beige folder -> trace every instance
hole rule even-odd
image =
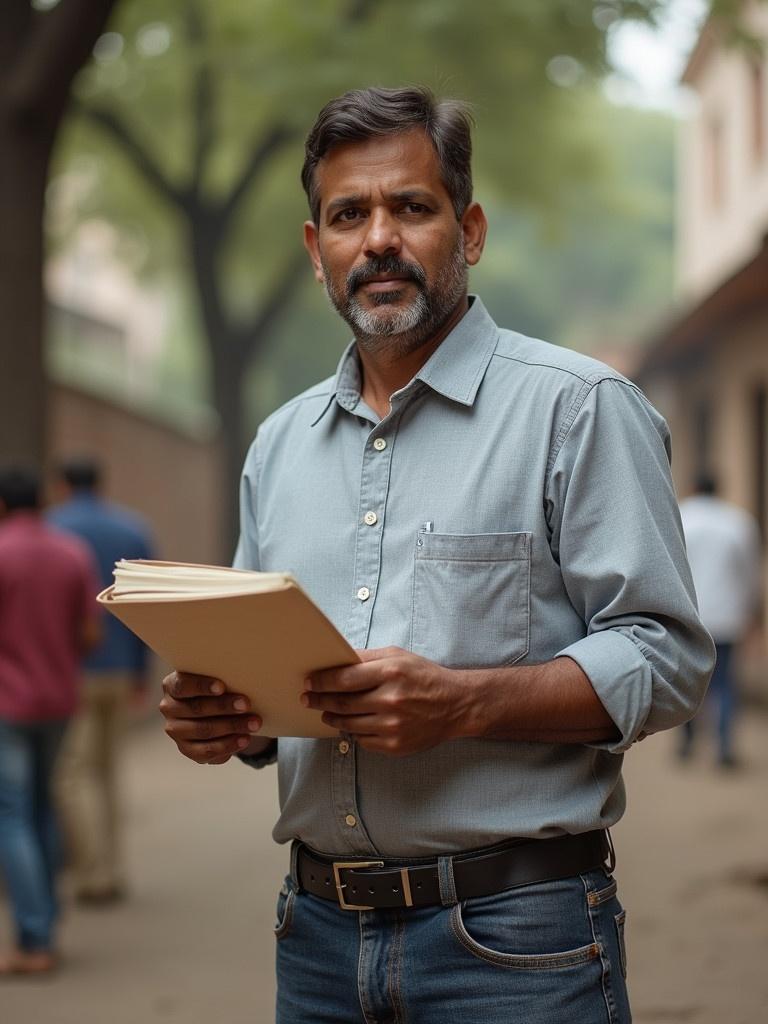
[[[175,670],[212,676],[222,681],[230,691],[250,696],[253,710],[263,718],[262,736],[334,737],[339,733],[322,722],[320,712],[302,707],[299,699],[305,677],[312,671],[359,662],[359,657],[336,628],[288,574],[269,592],[204,595],[132,594],[125,598],[114,595],[114,585],[100,593],[97,602],[119,619]]]

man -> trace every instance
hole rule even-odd
[[[39,482],[35,473],[22,468],[0,469],[0,864],[5,878],[17,932],[16,949],[0,961],[0,974],[35,974],[49,972],[55,965],[54,931],[57,915],[55,876],[58,846],[50,795],[51,774],[62,737],[77,704],[80,659],[99,639],[98,613],[93,601],[96,574],[88,550],[77,540],[46,527],[40,515]]]
[[[103,905],[121,899],[125,892],[119,796],[119,751],[131,701],[141,700],[146,692],[147,651],[142,642],[111,615],[105,625],[103,641],[84,663],[83,704],[64,745],[59,771],[58,788],[77,900],[84,905]],[[80,537],[91,549],[98,565],[100,589],[110,585],[115,562],[121,558],[152,558],[152,547],[148,529],[139,516],[104,499],[100,494],[101,469],[95,460],[82,457],[65,460],[59,468],[59,490],[65,500],[50,512],[50,522]]]
[[[238,566],[267,570],[289,567],[361,654],[362,664],[310,675],[302,700],[341,732],[338,741],[279,739],[281,814],[273,835],[279,843],[293,840],[291,870],[278,907],[278,1021],[464,1021],[624,1022],[630,1020],[624,981],[623,914],[609,873],[606,829],[623,814],[622,753],[642,735],[678,724],[696,710],[711,667],[711,643],[698,622],[668,467],[666,426],[636,388],[600,363],[496,327],[478,298],[467,298],[467,268],[481,259],[486,219],[472,198],[470,123],[463,106],[411,89],[354,91],[327,104],[310,133],[302,177],[312,215],[303,232],[315,275],[354,334],[334,377],[299,396],[264,422],[244,467]],[[180,751],[200,763],[221,763],[235,753],[257,766],[276,759],[276,744],[258,736],[259,716],[242,697],[226,694],[220,681],[175,673],[167,678],[161,708]]]
[[[735,646],[743,640],[749,628],[755,623],[760,602],[762,560],[757,522],[747,511],[717,497],[717,482],[708,473],[697,480],[695,493],[680,504],[685,539],[702,620],[715,641],[716,661],[709,694],[716,701],[718,718],[718,764],[728,770],[738,765],[733,746],[733,721],[736,699],[732,668],[732,656]],[[690,758],[694,739],[694,719],[685,724],[680,753],[682,759]]]

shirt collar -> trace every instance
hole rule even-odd
[[[467,406],[472,406],[496,346],[498,338],[498,328],[478,296],[470,296],[470,308],[414,377],[442,396]],[[356,344],[353,340],[346,348],[340,359],[327,404],[313,422],[312,427],[323,418],[334,402],[347,411],[352,412],[359,401],[362,379]]]

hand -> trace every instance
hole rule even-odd
[[[460,673],[396,647],[357,651],[363,663],[312,673],[306,683],[307,688],[301,697],[304,706],[321,710],[324,723],[354,736],[361,748],[400,756],[426,750],[440,743],[463,735],[468,696],[468,687],[460,681]]]
[[[159,710],[166,720],[165,732],[173,739],[182,754],[200,764],[224,764],[235,754],[243,751],[250,746],[252,737],[260,730],[263,721],[251,712],[251,704],[246,696],[226,692],[223,682],[209,677],[174,671],[163,680],[164,695],[159,705]]]

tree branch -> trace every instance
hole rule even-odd
[[[147,149],[125,122],[109,109],[78,104],[75,110],[97,126],[116,143],[149,185],[157,191],[165,199],[182,209],[187,209],[189,205],[189,197],[187,193],[173,184]]]
[[[8,84],[6,99],[18,116],[45,119],[56,124],[67,103],[73,78],[89,57],[95,42],[103,30],[117,0],[63,0],[49,11],[38,13],[34,20],[34,27]]]
[[[192,172],[190,182],[190,192],[197,196],[201,195],[209,155],[213,142],[214,81],[209,61],[204,54],[204,45],[207,39],[207,31],[199,3],[188,0],[186,15],[188,37],[190,41],[194,63],[192,105],[192,120],[194,132],[194,143],[192,157]]]
[[[265,166],[275,152],[298,136],[297,130],[283,124],[276,124],[268,128],[257,143],[255,143],[236,182],[225,199],[220,204],[219,211],[224,221],[228,221],[234,213],[256,177]]]
[[[286,305],[303,279],[306,271],[307,262],[304,250],[298,249],[289,260],[286,267],[280,276],[274,288],[251,321],[238,329],[238,356],[243,363],[256,352],[275,322],[283,312]]]

